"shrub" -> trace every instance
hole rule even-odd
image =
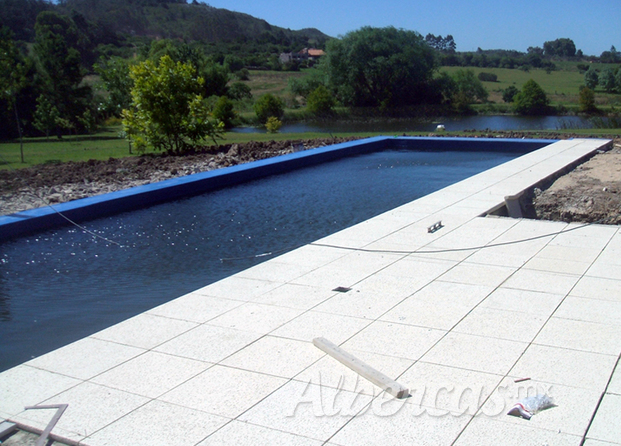
[[[485,72],[480,72],[477,77],[480,81],[485,82],[498,82],[497,75],[493,73]]]
[[[145,151],[148,146],[171,153],[180,153],[186,151],[206,138],[214,139],[222,134],[222,126],[209,120],[209,110],[200,93],[204,90],[204,79],[196,75],[196,71],[192,65],[175,62],[167,55],[161,58],[157,64],[149,60],[130,68],[130,75],[135,83],[131,91],[132,101],[130,109],[123,111],[123,123],[125,131],[139,152]]]
[[[213,110],[212,115],[221,122],[224,124],[224,128],[228,129],[234,126],[233,122],[237,116],[235,112],[233,102],[229,98],[225,96],[221,96],[216,102]]]
[[[277,118],[273,116],[270,116],[267,120],[266,124],[265,125],[268,132],[269,133],[278,133],[278,132],[282,125],[282,122]]]
[[[234,82],[229,88],[227,94],[231,99],[235,100],[252,99],[252,95],[251,90],[249,86],[241,82]]]
[[[593,90],[587,87],[581,87],[579,94],[579,106],[581,112],[589,113],[593,112],[597,110],[595,104],[595,96]]]
[[[537,115],[546,114],[549,110],[549,101],[543,89],[532,78],[524,84],[521,91],[514,97],[514,106],[517,113],[527,115]]]
[[[510,86],[503,90],[502,94],[502,98],[505,103],[509,103],[513,102],[515,97],[519,92],[519,90],[514,86]]]
[[[336,104],[335,99],[325,86],[321,85],[312,92],[309,95],[307,99],[307,107],[308,111],[316,115],[329,115],[333,113],[333,109]]]
[[[599,82],[599,77],[598,73],[595,68],[589,67],[585,74],[585,86],[592,90],[596,88]]]
[[[284,114],[284,102],[279,98],[269,93],[260,97],[254,105],[254,110],[260,123],[265,124],[269,117],[274,117],[280,120]]]

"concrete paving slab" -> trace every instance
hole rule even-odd
[[[256,341],[261,335],[256,333],[229,328],[219,327],[205,324],[199,326],[156,347],[155,351],[159,352],[205,362],[216,363],[233,354]]]
[[[190,379],[163,395],[160,400],[233,419],[253,406],[287,382],[286,379],[239,369],[217,365]]]
[[[510,371],[510,376],[527,377],[544,382],[555,384],[577,387],[594,390],[601,392],[605,389],[616,362],[615,356],[548,346],[531,344]],[[576,366],[580,363],[584,366]]]
[[[95,377],[91,382],[112,388],[151,398],[156,398],[211,367],[213,364],[161,353],[149,351]],[[149,370],[148,375],[143,372]]]
[[[553,346],[584,351],[593,352],[618,356],[621,351],[621,327],[613,325],[591,322],[573,320],[551,317],[547,322],[539,334],[533,342],[537,344]]]
[[[274,336],[265,336],[224,360],[222,364],[228,366],[285,378],[291,378],[305,369],[322,357],[323,353],[314,347],[312,342],[306,342],[290,339],[279,338]]]
[[[614,443],[619,443],[621,438],[621,425],[618,421],[618,415],[621,408],[621,395],[613,394],[606,394],[603,399],[597,411],[597,415],[587,433],[587,438]]]
[[[426,362],[494,374],[506,374],[512,367],[527,347],[528,343],[453,332],[449,332],[444,338],[420,359]]]
[[[370,403],[373,398],[369,396],[297,381],[291,381],[240,416],[238,420],[322,441],[328,440],[350,420]]]
[[[292,434],[261,426],[234,420],[220,429],[196,446],[237,446],[247,444],[260,439],[263,444],[267,444],[273,446],[321,446],[324,444],[322,441],[310,439],[310,438]]]
[[[85,338],[27,362],[26,365],[36,368],[83,380],[92,378],[145,352],[145,349],[138,348],[93,338]]]
[[[85,443],[91,446],[103,446],[129,444],[136,446],[150,446],[154,444],[164,444],[170,446],[185,446],[199,443],[229,421],[225,418],[203,412],[157,400],[154,400],[129,413],[124,417],[100,430],[85,439]]]

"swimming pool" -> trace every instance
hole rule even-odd
[[[240,271],[270,257],[254,258],[255,254],[287,250],[318,239],[514,158],[521,153],[503,151],[501,147],[494,151],[469,152],[448,150],[436,151],[389,150],[355,156],[261,179],[187,198],[89,222],[88,229],[114,241],[117,245],[94,238],[73,227],[52,230],[2,243],[0,266],[0,371],[90,334],[174,298]],[[239,258],[234,261],[221,262],[222,258]]]

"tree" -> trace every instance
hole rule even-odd
[[[237,117],[234,108],[233,102],[226,96],[219,97],[214,106],[212,114],[215,118],[223,124],[225,129],[231,129],[234,125],[234,121]]]
[[[14,33],[5,27],[0,27],[0,100],[6,101],[8,112],[14,113],[20,142],[20,154],[21,162],[24,163],[23,146],[23,133],[17,106],[17,102],[18,96],[26,83],[26,69],[25,65],[21,59],[19,52],[12,37]]]
[[[512,85],[503,90],[502,94],[502,98],[505,103],[509,103],[513,102],[515,97],[519,92],[519,90],[514,86]]]
[[[93,67],[99,75],[104,88],[108,92],[108,96],[105,101],[104,108],[106,112],[115,116],[120,116],[121,111],[128,108],[131,102],[131,92],[132,82],[129,71],[129,65],[126,60],[116,57],[112,57],[108,59],[103,58]]]
[[[49,98],[48,98],[43,94],[37,98],[37,107],[34,116],[33,124],[37,129],[46,134],[46,139],[49,139],[50,132],[59,126],[60,120],[60,115],[57,108],[52,103]]]
[[[455,82],[455,90],[452,99],[453,105],[457,110],[462,112],[468,110],[470,105],[471,104],[477,101],[485,102],[488,97],[488,92],[483,86],[481,82],[474,74],[472,70],[459,69],[454,73],[453,78]]]
[[[597,111],[595,103],[595,95],[592,89],[585,86],[580,89],[579,96],[579,103],[580,111],[586,113],[591,113]]]
[[[252,95],[250,87],[242,82],[234,82],[228,89],[227,96],[232,99],[235,100],[252,99]]]
[[[592,90],[596,88],[599,82],[599,76],[597,70],[590,66],[586,72],[585,73],[585,83],[586,87]]]
[[[333,113],[333,109],[336,104],[336,102],[332,94],[327,89],[325,86],[321,85],[307,96],[307,108],[309,112],[316,115],[325,116],[329,115]]]
[[[74,47],[79,39],[79,31],[71,19],[52,12],[41,12],[37,18],[35,29],[36,33],[34,49],[39,65],[43,82],[41,88],[45,94],[54,104],[57,108],[61,119],[68,123],[68,127],[73,128],[81,126],[79,121],[90,105],[91,87],[80,85],[84,75],[79,51]]]
[[[574,57],[576,54],[576,48],[574,43],[571,39],[565,38],[561,38],[553,41],[549,41],[545,42],[543,47],[545,56],[550,57],[554,56],[563,57]]]
[[[530,79],[523,85],[522,89],[514,98],[514,106],[517,113],[527,115],[538,115],[547,113],[549,110],[549,100],[543,90],[533,79]]]
[[[611,68],[607,68],[600,73],[599,78],[599,84],[606,92],[611,93],[616,89],[616,85],[615,70]]]
[[[254,105],[254,110],[260,123],[265,124],[270,117],[274,117],[280,120],[284,114],[284,104],[281,99],[269,93],[268,93],[261,96]]]
[[[347,33],[343,38],[330,40],[326,46],[326,54],[320,63],[326,70],[328,88],[336,93],[337,100],[348,106],[377,106],[388,107],[421,103],[428,97],[428,86],[433,79],[436,63],[433,50],[418,33],[390,27],[384,28],[363,27],[359,30]]]
[[[214,140],[222,134],[223,125],[209,121],[209,110],[201,95],[204,88],[204,79],[196,74],[196,70],[191,65],[180,62],[175,63],[168,55],[162,57],[157,65],[151,59],[130,68],[130,75],[135,83],[131,91],[132,99],[131,108],[122,112],[124,129],[139,151],[144,151],[148,146],[171,153],[182,153],[208,137]]]

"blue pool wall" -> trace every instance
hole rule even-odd
[[[408,150],[495,151],[526,153],[556,142],[556,140],[538,139],[451,138],[425,137],[391,137],[381,136],[322,147],[229,167],[167,180],[159,182],[55,205],[38,208],[0,217],[0,242],[33,233],[71,224],[67,219],[77,223],[150,206],[159,203],[199,194],[268,176],[318,164],[344,157],[384,150],[404,149]]]

